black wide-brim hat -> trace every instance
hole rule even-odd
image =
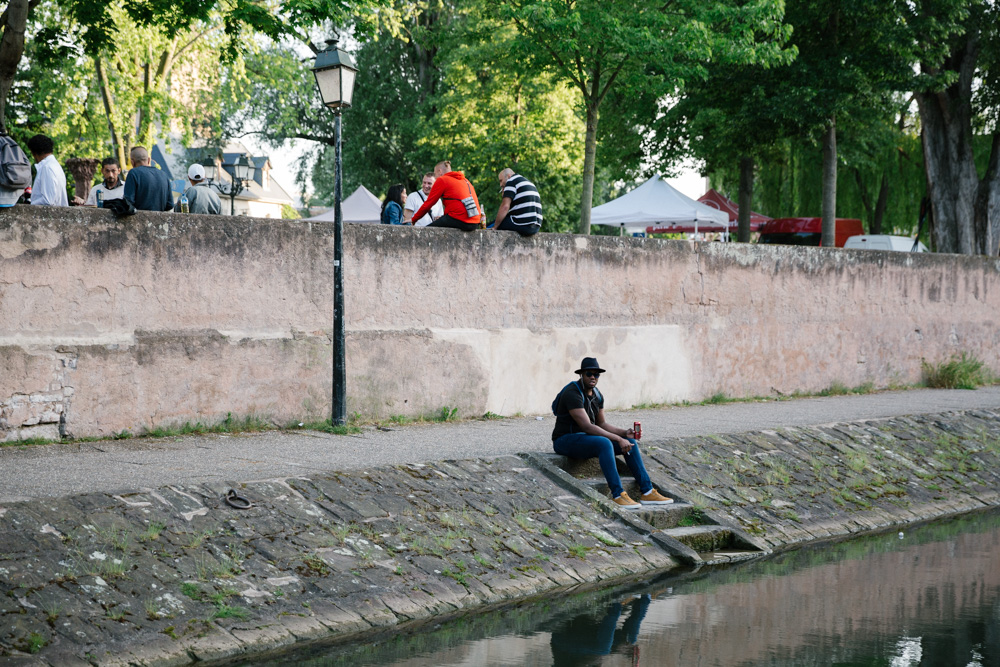
[[[576,374],[581,374],[586,371],[596,371],[600,373],[606,372],[604,369],[600,368],[597,359],[592,357],[587,357],[582,360],[580,369],[575,371]]]

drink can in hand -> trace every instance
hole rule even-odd
[[[634,437],[637,441],[641,439],[641,423],[637,421],[633,424]]]

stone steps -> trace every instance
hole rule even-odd
[[[629,517],[626,521],[637,520],[649,526],[665,545],[673,544],[677,556],[696,565],[717,565],[737,562],[758,557],[769,551],[738,527],[723,525],[709,513],[680,497],[661,479],[652,479],[658,491],[674,500],[673,504],[657,506],[644,506],[638,510],[619,509],[610,502],[610,491],[597,459],[579,460],[552,454],[538,456],[537,459],[571,476],[573,483],[582,493],[599,495],[609,499],[609,504],[619,516]],[[624,461],[618,457],[618,469],[626,493],[636,501],[641,494]]]
[[[730,529],[719,525],[695,525],[670,528],[663,530],[664,533],[691,547],[700,553],[707,553],[720,551],[732,545],[733,533]]]

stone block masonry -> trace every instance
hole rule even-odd
[[[603,382],[612,408],[706,398],[721,391],[730,397],[816,391],[832,386],[918,382],[923,361],[938,363],[961,351],[974,355],[1000,373],[1000,260],[993,258],[545,234],[525,239],[514,234],[348,224],[345,234],[348,412],[371,418],[436,414],[446,406],[465,416],[547,413],[552,397],[584,356],[597,356],[610,372]],[[16,207],[0,210],[0,441],[59,435],[109,436],[119,432],[255,415],[279,424],[329,416],[331,390],[332,228],[326,223],[144,213],[118,220],[104,210]]]
[[[193,486],[176,485],[112,495],[96,494],[0,505],[0,662],[42,665],[181,665],[276,649],[302,640],[357,637],[448,615],[468,613],[578,586],[652,574],[676,567],[677,561],[660,546],[663,541],[584,494],[572,493],[518,456],[379,468],[347,474]],[[651,441],[644,446],[650,475],[659,487],[695,504],[714,519],[740,526],[776,550],[1000,505],[1000,411],[971,411],[711,437]],[[231,485],[255,505],[244,512],[227,506],[221,498]]]

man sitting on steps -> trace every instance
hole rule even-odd
[[[626,509],[639,509],[643,505],[664,505],[673,503],[673,499],[663,496],[654,489],[643,464],[633,430],[614,427],[606,422],[604,412],[604,398],[596,388],[599,377],[603,372],[595,358],[586,357],[576,372],[580,379],[565,386],[552,405],[557,418],[552,436],[554,451],[558,454],[579,459],[598,457],[602,471],[608,483],[613,501],[620,507]],[[639,486],[641,494],[638,503],[631,499],[624,490],[617,470],[616,457],[622,455]]]

